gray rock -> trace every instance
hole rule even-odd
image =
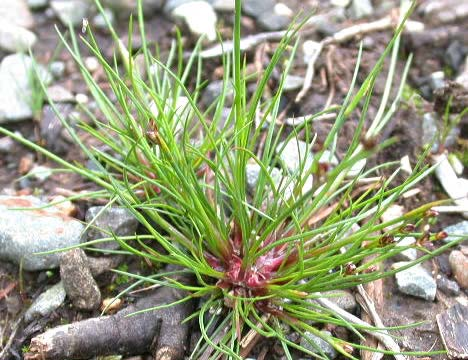
[[[6,154],[10,153],[13,149],[15,145],[15,141],[9,137],[3,137],[1,138],[0,139],[0,153]]]
[[[107,18],[111,25],[114,24],[115,20],[114,12],[110,9],[106,7],[103,11],[103,13],[99,13],[95,16],[93,18],[92,22],[95,27],[101,30],[108,30],[108,26],[105,19]]]
[[[211,5],[205,1],[193,1],[191,2],[184,3],[174,8],[171,13],[171,18],[182,20],[187,26],[191,32],[193,34],[197,36],[204,36],[210,41],[216,40],[216,28],[217,16]]]
[[[48,167],[40,165],[36,165],[28,172],[27,176],[41,183],[43,182],[52,175],[52,169]]]
[[[404,250],[395,256],[395,260],[400,261],[413,261],[417,259],[417,250],[415,248],[411,248]],[[410,246],[415,244],[416,240],[414,237],[405,237],[401,239],[402,240],[396,239],[397,242],[396,245],[402,247]]]
[[[354,296],[350,291],[346,290],[333,290],[331,291],[327,291],[322,293],[327,299],[339,306],[341,308],[351,313],[355,311],[357,307],[357,303]]]
[[[12,210],[12,208],[30,208],[48,205],[33,196],[24,197],[0,196],[0,259],[14,262],[18,264],[22,261],[23,269],[31,271],[55,268],[59,265],[59,253],[44,255],[35,255],[35,253],[54,250],[76,245],[81,242],[81,236],[84,226],[78,221],[65,216],[56,209],[51,207],[35,210]]]
[[[465,57],[468,52],[468,50],[459,40],[455,40],[450,43],[445,53],[445,61],[450,67],[456,71],[463,65]]]
[[[284,15],[275,13],[273,9],[270,10],[261,14],[257,16],[257,23],[264,29],[268,31],[275,31],[280,30],[287,29],[291,21],[289,17]]]
[[[66,66],[64,62],[60,61],[53,61],[55,62],[50,63],[49,68],[48,68],[50,72],[55,79],[59,79],[64,76]]]
[[[260,1],[256,0],[244,0],[242,4],[243,12],[248,15],[253,17],[257,17],[273,10],[276,4],[277,3],[273,0],[264,0]]]
[[[430,74],[429,79],[429,84],[432,90],[434,91],[438,89],[443,88],[445,85],[445,75],[443,71],[438,71]]]
[[[276,150],[279,155],[280,160],[284,165],[290,173],[294,173],[298,171],[302,168],[307,169],[313,164],[314,157],[311,151],[311,148],[306,142],[292,138],[287,143],[283,142],[279,143]]]
[[[223,85],[224,87],[223,81],[219,80],[211,82],[204,90],[203,93],[202,100],[205,105],[209,106],[214,103],[218,99],[221,94],[223,90]],[[230,82],[226,84],[226,95],[224,105],[225,107],[229,107],[232,105],[234,98],[234,87]]]
[[[428,301],[434,301],[437,287],[436,282],[428,271],[418,264],[410,268],[397,273],[395,275],[396,280],[399,291],[403,293],[424,299]],[[398,266],[404,265],[407,263],[398,263]]]
[[[35,318],[48,317],[51,313],[62,305],[65,299],[66,293],[61,281],[38,296],[26,312],[24,316],[25,321],[28,323],[35,319]]]
[[[25,0],[0,0],[0,18],[2,22],[2,26],[7,23],[12,23],[22,27],[28,28],[32,28],[34,24],[34,20],[27,4]]]
[[[437,277],[437,289],[441,291],[447,295],[452,296],[458,296],[460,292],[460,288],[457,282],[449,279],[444,275],[440,273]]]
[[[68,138],[64,136],[64,128],[60,119],[55,113],[53,109],[50,105],[45,105],[42,112],[42,116],[40,124],[40,133],[46,148],[57,154],[63,154],[67,153],[70,147],[70,142]],[[66,103],[57,103],[55,105],[61,115],[66,118],[73,111],[74,107],[73,105]]]
[[[137,14],[138,10],[137,5],[139,0],[107,0],[103,2],[106,6],[115,11],[115,14],[119,17],[127,17],[130,13]],[[161,10],[164,4],[164,0],[142,0],[143,11],[145,16],[149,16],[155,12]]]
[[[49,0],[27,0],[27,3],[30,9],[34,11],[37,10],[43,9],[43,8],[47,7]]]
[[[0,65],[0,123],[8,121],[18,121],[30,118],[32,117],[31,97],[34,96],[34,89],[32,85],[32,79],[36,76],[33,65],[33,60],[28,56],[21,54],[14,54],[5,57]],[[43,82],[47,84],[51,81],[51,76],[43,66],[37,65],[38,75]]]
[[[372,15],[372,14],[374,10],[372,4],[370,0],[353,0],[349,9],[351,17],[355,19],[358,19]]]
[[[47,92],[50,98],[53,102],[75,102],[75,98],[71,92],[62,86],[58,85],[53,85],[47,88]]]
[[[101,301],[101,294],[99,288],[94,279],[88,266],[87,258],[83,250],[79,248],[75,248],[62,254],[60,261],[60,273],[64,288],[67,295],[77,309],[86,310],[94,310],[99,308]]]
[[[431,149],[432,152],[436,152],[438,148],[438,144],[436,136],[438,134],[437,121],[435,113],[426,113],[423,115],[422,130],[422,140],[424,145],[430,144],[433,140],[434,142]]]
[[[68,26],[70,24],[74,26],[78,26],[82,25],[83,19],[86,18],[90,9],[90,3],[85,0],[51,0],[50,6],[53,10],[56,15],[64,25]]]
[[[134,235],[138,225],[137,219],[127,209],[118,207],[112,207],[102,211],[105,208],[102,206],[96,206],[88,209],[85,218],[88,223],[94,219],[92,227],[89,228],[87,236],[88,240],[93,240],[103,238],[110,237],[109,233],[106,234],[105,231],[111,232],[118,236],[123,236]],[[103,249],[118,249],[119,245],[116,241],[106,242],[107,243],[96,244],[95,247]],[[102,228],[103,231],[97,230]]]
[[[287,74],[289,75],[286,75],[283,87],[284,92],[297,90],[299,89],[303,86],[304,80],[305,79],[301,76],[293,75]]]
[[[464,241],[468,240],[468,220],[466,220],[449,226],[445,228],[444,229],[444,230],[449,236],[443,240],[446,243],[460,239],[460,235],[464,237]]]
[[[431,23],[436,24],[453,23],[464,18],[468,17],[468,5],[466,2],[457,0],[432,0],[425,2],[422,8],[425,20]]]
[[[256,188],[259,176],[260,176],[261,168],[257,163],[250,163],[252,164],[247,164],[246,169],[247,185],[248,191],[252,193]],[[269,175],[270,175],[274,183],[277,184],[281,181],[282,175],[280,170],[276,168],[272,168]]]
[[[26,52],[33,47],[37,40],[36,35],[32,32],[25,28],[12,23],[4,22],[0,28],[0,48],[8,52]]]
[[[306,349],[315,353],[320,354],[323,352],[329,359],[333,359],[337,357],[337,353],[333,346],[321,338],[309,332],[305,332],[303,337],[300,341],[300,345]],[[323,331],[321,332],[331,337],[331,333],[328,331]]]

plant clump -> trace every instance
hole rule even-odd
[[[424,205],[388,222],[380,222],[381,215],[407,191],[432,171],[421,157],[403,183],[395,186],[393,181],[401,169],[398,161],[369,167],[367,159],[395,140],[378,141],[381,133],[397,109],[405,88],[404,84],[411,60],[407,61],[394,99],[390,101],[401,33],[408,13],[403,11],[393,38],[373,69],[361,84],[357,83],[361,51],[358,56],[350,90],[342,104],[310,116],[292,130],[277,124],[284,81],[295,56],[301,24],[291,26],[273,54],[270,62],[257,77],[257,85],[252,94],[246,90],[248,77],[241,48],[241,0],[236,0],[233,52],[223,54],[224,76],[222,90],[217,99],[205,109],[198,105],[203,86],[201,40],[186,58],[178,40],[162,61],[158,51],[152,53],[146,41],[141,0],[137,24],[143,40],[140,51],[132,52],[132,43],[124,44],[109,23],[116,47],[115,59],[107,61],[90,28],[80,40],[100,62],[116,101],[112,101],[87,70],[80,53],[78,41],[71,30],[71,42],[61,37],[78,65],[103,117],[99,119],[88,110],[92,123],[80,127],[102,145],[89,147],[57,110],[57,115],[96,170],[73,164],[5,129],[0,131],[33,148],[98,185],[101,189],[85,196],[105,198],[129,209],[146,229],[146,234],[122,237],[112,235],[107,240],[118,241],[125,252],[159,264],[174,264],[195,275],[196,282],[187,284],[155,275],[146,277],[122,271],[116,271],[140,282],[160,284],[188,290],[191,294],[178,302],[200,299],[200,308],[186,320],[197,318],[202,336],[193,353],[194,359],[204,355],[214,359],[223,354],[236,359],[241,358],[242,340],[249,331],[277,339],[291,360],[291,348],[325,360],[326,356],[319,348],[301,346],[287,337],[284,323],[300,334],[312,334],[331,344],[338,353],[354,359],[353,351],[361,345],[339,339],[310,325],[327,323],[347,327],[360,337],[366,326],[347,322],[339,314],[314,302],[327,291],[349,288],[385,277],[428,259],[449,246],[432,251],[425,245],[446,235],[430,231],[431,204]],[[427,254],[404,267],[387,271],[379,270],[376,265],[408,248],[396,245],[405,235],[419,238],[415,246]],[[390,65],[379,109],[375,117],[369,120],[368,111],[375,83],[386,58]],[[332,160],[345,121],[358,118],[358,125],[347,151],[339,160]],[[315,121],[324,114],[335,114],[330,131],[321,145],[311,130]],[[282,142],[292,144],[300,157],[294,168],[280,159],[287,150]],[[274,93],[267,91],[269,81],[276,68],[282,68],[283,74]],[[248,168],[253,164],[259,170],[252,189],[248,189]],[[138,54],[145,59],[145,72],[134,61]],[[233,102],[227,115],[223,109],[234,89]],[[301,148],[297,133],[304,134],[305,148]],[[130,19],[129,34],[133,33],[134,22]],[[390,176],[381,176],[384,169]]]

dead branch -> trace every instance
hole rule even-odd
[[[186,292],[170,287],[161,287],[114,315],[89,319],[71,324],[56,327],[47,331],[31,340],[30,352],[25,355],[25,360],[70,359],[87,359],[92,357],[115,354],[128,355],[136,355],[151,351],[155,359],[174,360],[183,358],[189,325],[181,322],[192,312],[193,305],[191,301],[184,302],[170,307],[157,310],[146,311],[135,315],[130,315],[136,312],[162,305],[173,303],[187,296]],[[177,281],[192,282],[192,276],[179,275]],[[168,272],[175,269],[168,267]]]

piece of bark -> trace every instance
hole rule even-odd
[[[443,313],[437,315],[436,318],[440,333],[444,346],[448,353],[449,358],[454,359],[468,359],[468,307],[458,303]]]
[[[193,311],[193,301],[188,301],[162,309],[147,311],[139,314],[127,316],[136,312],[158,306],[172,303],[181,299],[188,295],[187,292],[169,287],[161,287],[114,315],[89,319],[71,324],[57,327],[47,331],[31,340],[30,352],[25,355],[25,360],[42,360],[87,359],[92,357],[117,354],[124,355],[137,355],[152,351],[155,355],[162,356],[154,358],[160,360],[174,360],[181,359],[175,356],[183,356],[189,325],[180,323]],[[190,275],[179,275],[176,280],[187,283],[193,281]],[[174,271],[174,268],[168,267],[167,271]]]
[[[372,282],[368,283],[363,286],[369,297],[373,300],[376,311],[380,313],[383,307],[384,298],[383,297],[383,279],[379,279]],[[361,352],[361,360],[378,360],[382,359],[383,355],[382,353],[373,352],[362,349]],[[370,347],[375,348],[381,348],[381,346],[375,337],[366,337],[365,341],[361,341],[361,345]],[[363,311],[361,315],[361,319],[366,322],[372,324],[373,320],[370,314],[365,311]],[[369,258],[364,261],[370,261],[373,259]],[[380,263],[378,266],[381,267]]]

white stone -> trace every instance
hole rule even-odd
[[[77,26],[82,24],[84,18],[86,18],[89,10],[90,3],[84,0],[53,0],[50,5],[53,10],[63,24],[67,26],[70,24],[74,26]]]
[[[23,27],[7,22],[3,22],[0,28],[0,48],[8,52],[26,52],[33,47],[37,40],[36,35],[32,32]]]
[[[413,261],[417,259],[417,250],[414,248],[409,248],[402,251],[402,252],[395,256],[395,259],[399,261]],[[414,245],[416,243],[416,239],[413,237],[408,236],[410,237],[398,238],[394,239],[397,241],[396,245],[400,247],[406,247]]]
[[[350,4],[351,0],[331,0],[331,4],[334,6],[345,8]]]
[[[283,3],[277,3],[274,7],[274,13],[278,15],[289,17],[291,17],[295,14],[294,13],[288,6]]]
[[[75,98],[72,93],[62,86],[58,85],[53,85],[49,87],[48,87],[47,91],[48,95],[53,102],[75,102]]]
[[[283,142],[279,143],[276,150],[279,155],[280,159],[289,172],[292,173],[298,172],[302,167],[305,171],[310,168],[313,162],[313,155],[311,151],[311,148],[306,142],[292,138],[287,143]]]
[[[368,161],[364,158],[359,160],[349,169],[349,170],[346,175],[348,178],[352,178],[358,176],[365,167],[367,162]]]
[[[75,95],[75,99],[78,104],[87,104],[89,101],[89,99],[87,95],[82,93],[79,93]]]
[[[447,157],[445,154],[443,154],[434,156],[434,162],[438,165],[435,169],[435,174],[437,178],[446,192],[456,205],[466,208],[468,208],[468,202],[467,189],[460,186],[460,182]],[[468,211],[462,214],[464,217],[468,218]]]
[[[455,154],[449,154],[448,159],[453,169],[458,176],[462,175],[463,174],[464,166],[463,164]]]
[[[100,64],[97,58],[93,56],[89,56],[91,57],[87,57],[84,59],[84,63],[87,70],[92,73],[93,72],[94,72],[99,69]]]
[[[12,23],[22,27],[28,28],[32,28],[34,24],[34,20],[27,4],[25,0],[0,0],[0,17],[2,26],[7,23]]]
[[[198,36],[205,36],[208,40],[212,41],[216,40],[216,27],[217,17],[211,5],[204,1],[195,1],[191,2],[185,3],[177,7],[172,12],[172,16],[177,19],[178,18],[183,19],[192,33]]]
[[[28,56],[21,54],[14,54],[4,58],[0,66],[0,123],[8,121],[18,121],[27,119],[33,117],[31,97],[37,95],[33,92],[38,90],[33,88],[31,81],[36,74],[34,68],[32,59]],[[38,77],[47,85],[51,80],[51,76],[43,66],[37,64]]]

